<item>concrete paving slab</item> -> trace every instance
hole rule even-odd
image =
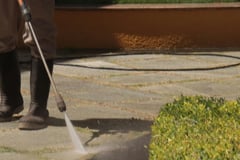
[[[202,93],[208,96],[221,97],[223,97],[229,99],[234,99],[238,98],[240,94],[239,89],[240,89],[239,82],[240,79],[238,78],[233,78],[229,79],[222,79],[214,81],[207,81],[196,83],[183,83],[182,85],[186,87],[190,88],[194,90],[197,90]],[[228,88],[231,87],[231,89]]]
[[[118,69],[127,69],[123,66],[109,62],[102,60],[95,60],[87,61],[75,59],[76,60],[57,61],[56,62],[54,73],[56,74],[63,75],[71,77],[75,77],[85,79],[101,77],[112,75],[112,76],[116,75],[120,74],[119,73]],[[123,71],[120,72],[127,74],[128,72],[123,70]]]
[[[58,88],[67,104],[67,112],[75,128],[78,135],[89,153],[86,155],[80,155],[75,153],[66,126],[63,114],[59,112],[51,90],[48,104],[50,113],[49,126],[47,129],[36,131],[20,131],[17,129],[18,123],[18,119],[27,112],[30,101],[29,80],[30,75],[29,70],[29,64],[26,63],[22,64],[22,92],[25,102],[25,109],[21,114],[17,115],[13,118],[14,122],[1,123],[0,134],[1,143],[0,146],[0,159],[9,160],[16,159],[33,160],[31,159],[42,160],[122,160],[148,160],[148,146],[150,139],[150,128],[154,119],[163,105],[168,102],[170,102],[176,97],[182,95],[195,95],[218,96],[234,99],[239,95],[240,65],[230,66],[230,64],[234,64],[239,62],[239,52],[193,52],[181,55],[173,55],[154,52],[134,52],[132,55],[129,51],[126,55],[122,53],[109,53],[105,56],[88,57],[70,60],[61,58],[55,66],[54,73],[54,78]],[[226,68],[215,70],[200,70],[184,71],[170,70],[175,68],[212,67],[226,65]],[[23,56],[23,62],[29,61],[29,57]],[[157,69],[165,69],[163,72]]]
[[[123,66],[131,68],[135,68],[152,69],[150,68],[157,69],[172,69],[187,68],[191,69],[192,68],[206,68],[213,67],[221,65],[226,65],[234,63],[236,63],[240,60],[238,58],[234,58],[233,55],[225,54],[226,53],[221,53],[217,52],[219,53],[189,53],[167,54],[163,54],[159,53],[155,54],[148,54],[148,53],[137,55],[132,55],[116,56],[108,57],[108,61],[114,62]],[[237,53],[233,52],[232,53],[232,54],[237,55]]]
[[[15,159],[20,160],[29,160],[40,159],[40,157],[38,156],[33,155],[29,154],[19,153],[15,153],[15,151],[3,151],[3,153],[1,153],[0,152],[1,156],[0,155],[1,159],[8,160],[17,160]]]
[[[112,102],[114,99],[114,103],[116,103],[124,101],[146,101],[150,100],[154,98],[158,98],[158,96],[154,94],[148,94],[142,93],[138,91],[119,87],[112,86],[108,86],[96,83],[89,81],[85,81],[77,79],[72,78],[71,81],[71,86],[69,83],[69,78],[67,77],[62,77],[64,76],[59,77],[55,77],[59,79],[57,82],[58,85],[62,87],[59,89],[63,94],[72,99],[76,99],[97,102],[101,103],[108,102]]]

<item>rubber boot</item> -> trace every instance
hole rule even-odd
[[[33,130],[42,129],[47,127],[47,120],[49,116],[49,113],[47,109],[47,103],[49,94],[50,86],[50,81],[48,77],[47,73],[41,60],[42,59],[32,58],[32,62],[30,78],[31,99],[30,106],[28,113],[23,117],[19,120],[19,129],[26,130]],[[46,60],[50,73],[52,73],[53,67],[53,60]]]
[[[21,93],[21,81],[19,65],[17,55],[15,51],[13,51],[8,53],[0,54],[0,99],[1,97],[0,106],[0,122],[10,121],[12,118],[13,114],[15,114],[20,113],[23,109],[23,99]]]

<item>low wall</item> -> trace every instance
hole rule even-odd
[[[59,48],[103,49],[161,49],[165,50],[190,49],[240,49],[240,3],[226,3],[224,4],[189,4],[167,5],[120,5],[89,7],[56,7],[56,22],[58,30],[58,34],[57,43]]]

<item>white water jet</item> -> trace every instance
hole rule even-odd
[[[64,112],[65,120],[70,136],[71,139],[75,148],[75,151],[81,154],[87,154],[86,150],[85,150],[83,145],[82,144],[82,143],[75,130],[66,112]]]

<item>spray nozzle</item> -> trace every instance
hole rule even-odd
[[[55,95],[55,99],[56,99],[57,106],[60,112],[62,112],[66,111],[66,105],[61,95],[60,94],[56,94],[58,95]]]

